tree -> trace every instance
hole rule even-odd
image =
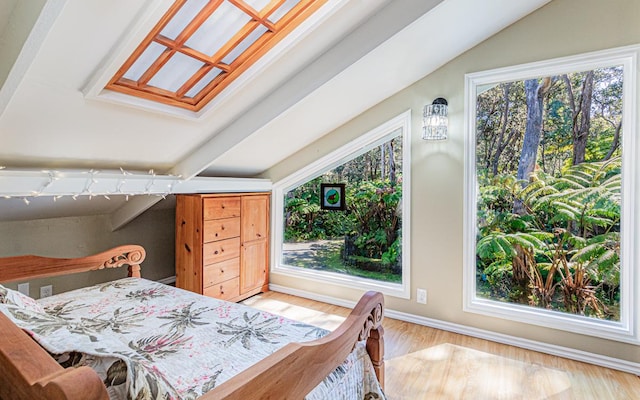
[[[507,131],[508,124],[509,108],[510,103],[509,98],[509,92],[511,87],[513,83],[510,82],[503,85],[504,103],[501,124],[502,126],[499,134],[496,145],[496,150],[492,160],[492,171],[494,176],[498,174],[498,164],[501,156],[506,147],[508,146],[512,138],[513,134],[513,130],[509,138],[505,140],[505,136]]]
[[[581,86],[582,87],[579,99],[579,104],[576,103],[572,88],[572,84],[567,74],[562,75],[562,78],[565,83],[570,106],[572,113],[573,153],[572,164],[577,165],[585,161],[585,157],[588,137],[590,128],[591,118],[591,109],[593,90],[594,70],[587,72]]]
[[[530,176],[535,168],[542,129],[543,113],[543,98],[551,86],[552,81],[550,77],[545,77],[541,82],[537,79],[530,79],[525,81],[525,87],[527,110],[527,119],[522,149],[517,172],[517,179],[521,181],[524,188],[527,184]],[[524,214],[521,202],[517,201],[514,204],[514,212],[518,214]]]

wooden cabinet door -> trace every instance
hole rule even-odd
[[[266,239],[243,243],[242,250],[240,274],[240,294],[262,286],[266,284],[267,278],[268,260],[268,242]]]
[[[242,196],[241,225],[241,236],[242,242],[247,242],[255,240],[267,240],[269,233],[269,195]]]

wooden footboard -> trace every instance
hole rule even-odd
[[[384,384],[384,349],[382,321],[383,317],[384,301],[382,294],[377,292],[367,292],[360,300],[347,318],[337,329],[321,339],[303,343],[291,343],[203,396],[203,400],[226,399],[230,400],[251,399],[301,399],[346,359],[358,341],[366,340],[366,347],[380,383]],[[44,399],[63,400],[107,400],[108,396],[105,387],[96,373],[87,367],[65,369],[56,363],[53,358],[23,331],[9,320],[4,314],[0,313],[0,400]],[[45,277],[129,265],[129,276],[140,276],[140,263],[144,260],[145,252],[141,246],[132,245],[118,247],[96,255],[78,259],[65,259],[30,256],[22,256],[0,259],[0,282],[24,280],[36,277]]]
[[[345,360],[358,341],[366,340],[367,350],[373,363],[376,374],[381,385],[384,381],[384,358],[383,330],[381,323],[383,318],[384,298],[380,292],[366,292],[347,318],[337,329],[326,336],[314,341],[302,343],[291,343],[243,372],[235,376],[201,397],[202,400],[290,399],[302,399],[329,374]]]
[[[88,367],[64,369],[43,349],[21,329],[10,321],[4,314],[0,313],[0,386],[0,399],[5,400],[105,400],[109,398],[105,387],[98,375]]]
[[[56,400],[108,400],[106,388],[97,374],[88,367],[64,369],[43,349],[22,330],[10,321],[4,314],[0,313],[0,400],[35,400],[39,399]],[[144,248],[137,245],[127,245],[117,247],[95,255],[79,258],[56,258],[35,256],[31,255],[0,258],[0,283],[84,272],[106,268],[116,268],[128,265],[128,276],[140,277],[140,266],[146,255]]]

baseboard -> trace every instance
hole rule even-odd
[[[400,320],[438,329],[522,348],[604,367],[629,373],[640,376],[640,363],[633,362],[588,352],[526,339],[462,325],[415,315],[389,309],[385,309],[385,316],[391,318]],[[279,285],[269,284],[270,290],[323,302],[344,307],[353,308],[355,302],[295,289]]]

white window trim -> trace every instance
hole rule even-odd
[[[463,302],[464,311],[552,328],[634,344],[640,343],[638,328],[638,295],[640,274],[633,270],[639,266],[640,254],[636,241],[639,211],[636,200],[640,198],[637,192],[639,187],[636,158],[638,154],[637,145],[637,82],[639,45],[629,46],[516,66],[468,74],[465,77],[465,158],[466,162],[465,171]],[[477,92],[500,82],[526,79],[535,77],[588,70],[612,65],[623,65],[624,71],[623,94],[623,115],[622,126],[624,147],[623,152],[621,221],[621,313],[619,322],[606,321],[522,305],[512,304],[476,297],[476,262],[477,194],[475,141],[476,102]]]
[[[353,288],[379,291],[387,295],[408,299],[410,295],[410,223],[411,219],[410,214],[411,207],[410,202],[411,162],[410,158],[411,128],[411,109],[403,113],[362,135],[336,150],[277,182],[273,186],[272,229],[274,237],[272,248],[272,272],[284,275],[308,279],[318,282],[323,282]],[[402,208],[403,212],[402,223],[402,280],[400,284],[380,281],[336,273],[311,270],[283,264],[282,258],[284,197],[287,192],[305,182],[315,178],[347,161],[360,155],[398,135],[399,129],[403,138],[403,163]]]

